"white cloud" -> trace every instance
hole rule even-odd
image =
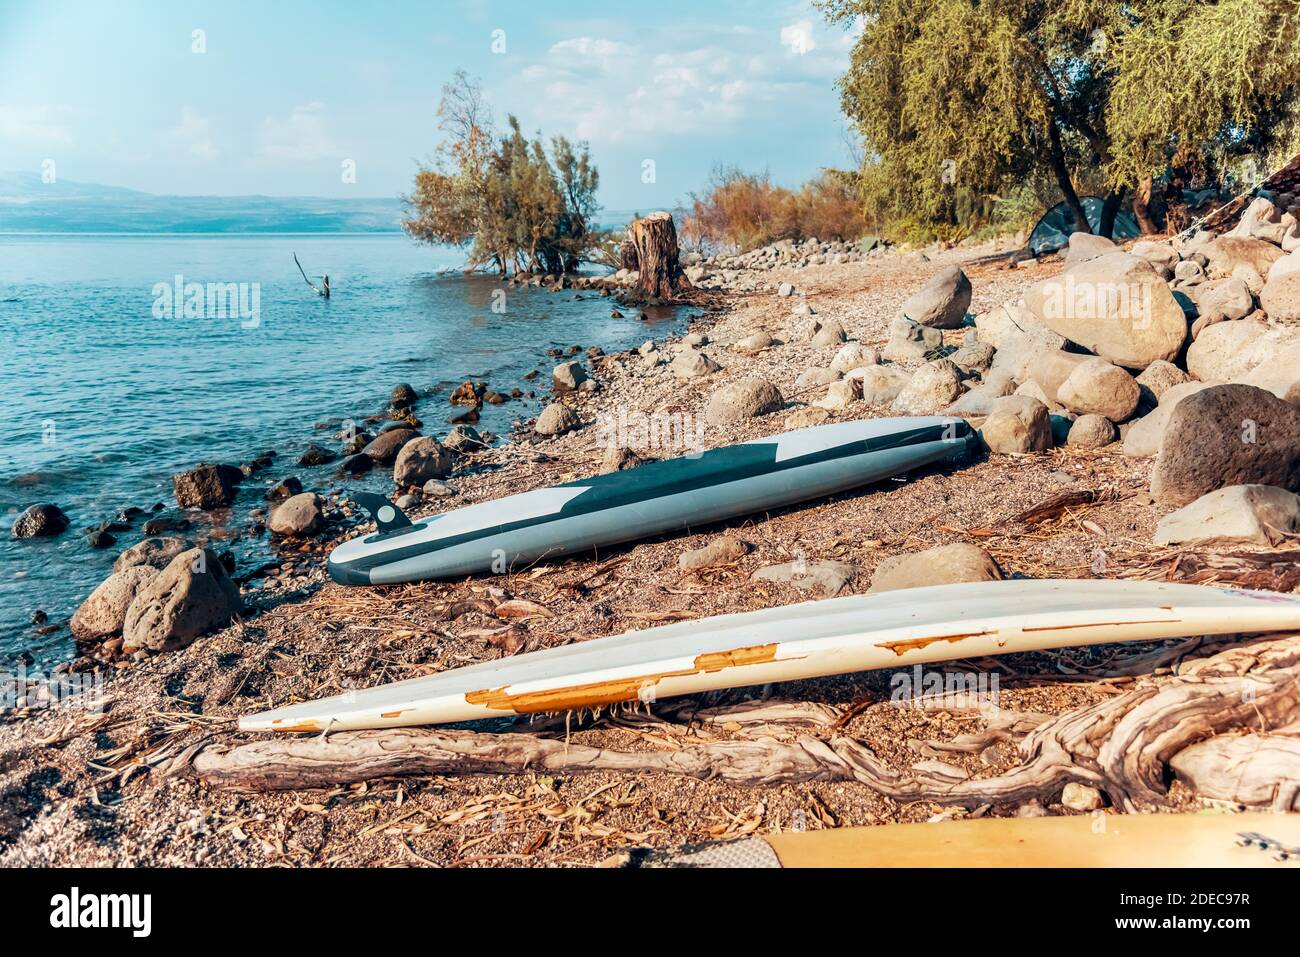
[[[812,21],[797,20],[776,33],[732,28],[693,33],[696,46],[685,45],[676,31],[659,31],[630,41],[594,36],[577,36],[554,43],[542,58],[517,73],[503,101],[509,103],[526,101],[536,104],[528,117],[548,132],[561,132],[597,143],[625,143],[660,136],[727,132],[761,109],[796,108],[801,96],[834,96],[831,85],[847,64],[846,51],[836,42],[818,50]],[[793,55],[795,46],[812,55]]]
[[[180,124],[164,133],[164,140],[170,149],[182,152],[201,160],[209,161],[214,159],[220,154],[213,142],[211,122],[189,106],[182,109]]]
[[[324,105],[317,100],[303,105],[295,106],[287,118],[282,121],[269,116],[263,121],[261,153],[273,159],[297,161],[310,161],[338,157],[341,151],[328,132],[324,116]]]
[[[780,41],[782,45],[790,49],[793,54],[800,55],[807,54],[816,48],[817,44],[813,34],[813,28],[810,20],[804,19],[783,27],[780,32]]]
[[[53,110],[46,106],[27,108],[22,108],[0,105],[0,139],[16,142],[61,145],[71,142],[70,134],[64,125],[55,119]]]

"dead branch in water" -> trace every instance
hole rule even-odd
[[[1174,756],[1214,735],[1238,729],[1266,731],[1300,722],[1300,635],[1231,646],[1212,656],[1185,663],[1178,674],[1144,678],[1130,691],[1056,717],[1029,731],[1020,744],[1021,765],[1004,774],[970,781],[965,770],[928,761],[923,768],[901,772],[888,767],[864,742],[839,735],[824,740],[807,734],[790,743],[770,739],[712,742],[668,752],[622,752],[526,734],[491,734],[453,730],[421,729],[345,732],[326,737],[269,739],[230,748],[205,747],[192,760],[194,772],[214,785],[255,790],[321,788],[395,775],[554,773],[590,771],[662,772],[743,785],[766,785],[812,781],[857,781],[898,802],[926,801],[967,807],[1055,800],[1066,783],[1081,782],[1105,791],[1115,805],[1127,811],[1166,803],[1166,771]],[[1238,792],[1201,760],[1193,777],[1208,793]],[[1280,782],[1267,803],[1296,802],[1296,789],[1284,793]],[[1255,780],[1249,794],[1265,794],[1269,789]]]

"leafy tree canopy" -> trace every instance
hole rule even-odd
[[[507,117],[507,131],[498,135],[479,85],[459,70],[444,87],[438,113],[440,130],[446,135],[432,163],[418,170],[413,193],[405,198],[408,214],[402,225],[409,235],[423,242],[470,246],[469,259],[471,267],[491,265],[504,275],[511,269],[557,273],[572,271],[597,238],[590,225],[599,207],[596,201],[599,176],[585,143],[573,143],[561,136],[553,137],[549,156],[540,138],[526,139],[515,116]]]
[[[1103,189],[1111,217],[1130,190],[1145,205],[1154,179],[1195,157],[1200,167],[1211,169],[1241,152],[1264,152],[1291,131],[1300,80],[1300,0],[819,0],[829,21],[860,26],[847,73],[840,80],[843,109],[856,125],[871,153],[862,178],[865,201],[882,212],[953,223],[962,193],[992,194],[1046,173],[1085,224],[1078,198],[1080,184]]]

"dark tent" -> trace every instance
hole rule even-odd
[[[1038,221],[1029,237],[1028,248],[1036,257],[1066,247],[1071,233],[1077,231],[1075,214],[1064,201],[1054,206]],[[1112,236],[1116,242],[1140,236],[1140,230],[1129,209],[1122,209],[1116,214]],[[1095,196],[1080,197],[1093,233],[1098,231],[1104,200]]]

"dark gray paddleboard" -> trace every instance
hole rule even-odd
[[[975,435],[963,419],[937,416],[862,420],[799,430],[472,505],[413,523],[381,496],[360,494],[353,497],[371,512],[379,527],[376,533],[342,542],[329,556],[328,569],[333,580],[347,584],[386,584],[512,570],[538,560],[620,543],[811,500],[888,478],[932,463],[958,461],[966,457]]]

